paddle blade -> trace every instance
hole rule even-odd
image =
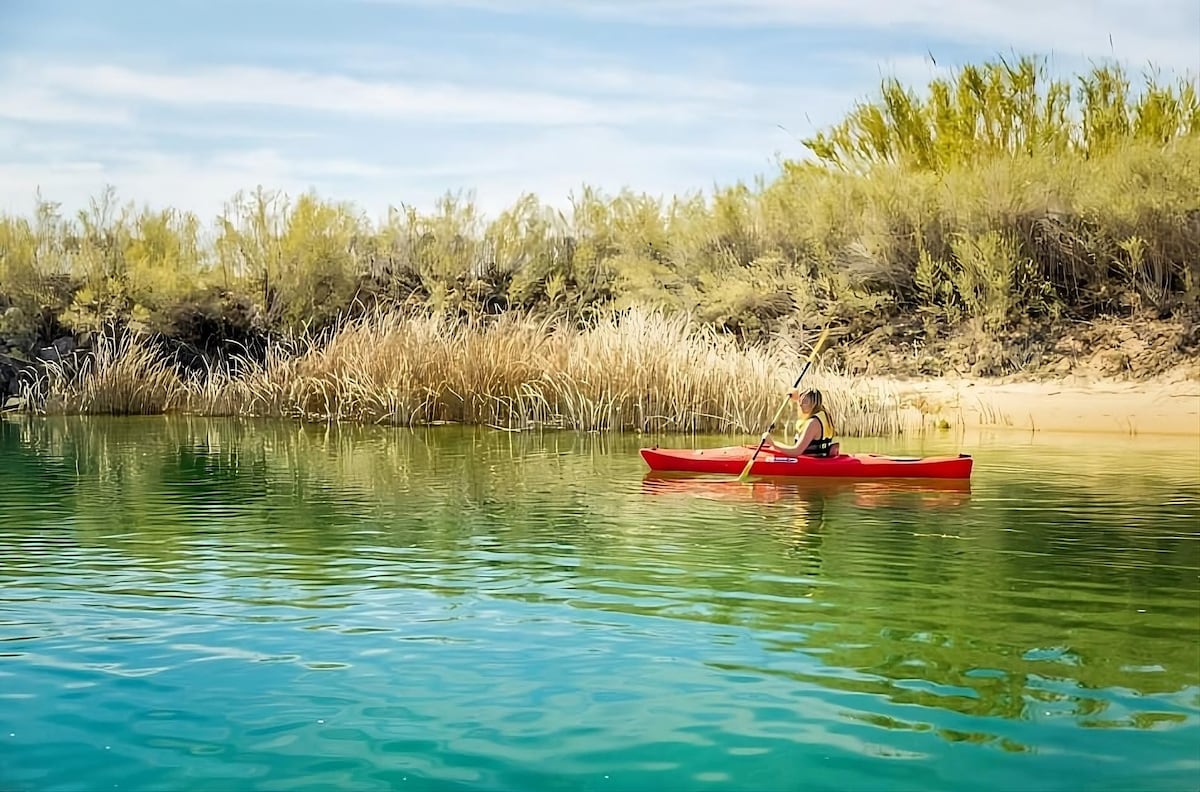
[[[767,440],[770,431],[764,433],[757,447],[738,477],[738,481],[744,481],[748,475],[757,456]]]
[[[738,481],[743,481],[746,479],[755,459],[755,455],[752,455],[738,477]]]

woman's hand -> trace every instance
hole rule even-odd
[[[778,443],[772,438],[768,438],[766,442],[763,446],[763,449],[773,453],[782,454],[788,453],[791,449]]]

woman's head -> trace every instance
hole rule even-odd
[[[822,410],[823,406],[822,393],[816,389],[809,389],[804,391],[792,391],[792,398],[796,399],[799,409],[803,414],[810,415]]]
[[[816,389],[810,389],[801,394],[800,401],[801,410],[807,414],[812,414],[822,410],[823,406],[822,393]]]

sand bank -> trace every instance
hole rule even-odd
[[[1129,435],[1160,434],[1195,436],[1200,443],[1200,377],[1178,374],[1153,380],[1125,381],[1074,377],[1038,382],[976,379],[889,380],[886,385],[898,394],[904,407],[914,419],[936,423],[941,420],[958,427],[1009,429],[1025,431],[1112,433]]]

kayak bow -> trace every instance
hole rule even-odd
[[[777,477],[906,478],[969,479],[974,461],[970,455],[931,457],[902,457],[872,454],[842,454],[826,458],[807,456],[796,458],[761,452],[749,472],[754,475]],[[657,446],[640,449],[641,455],[652,470],[662,472],[686,472],[736,475],[740,473],[755,452],[756,445],[738,445],[704,449],[664,449]]]

